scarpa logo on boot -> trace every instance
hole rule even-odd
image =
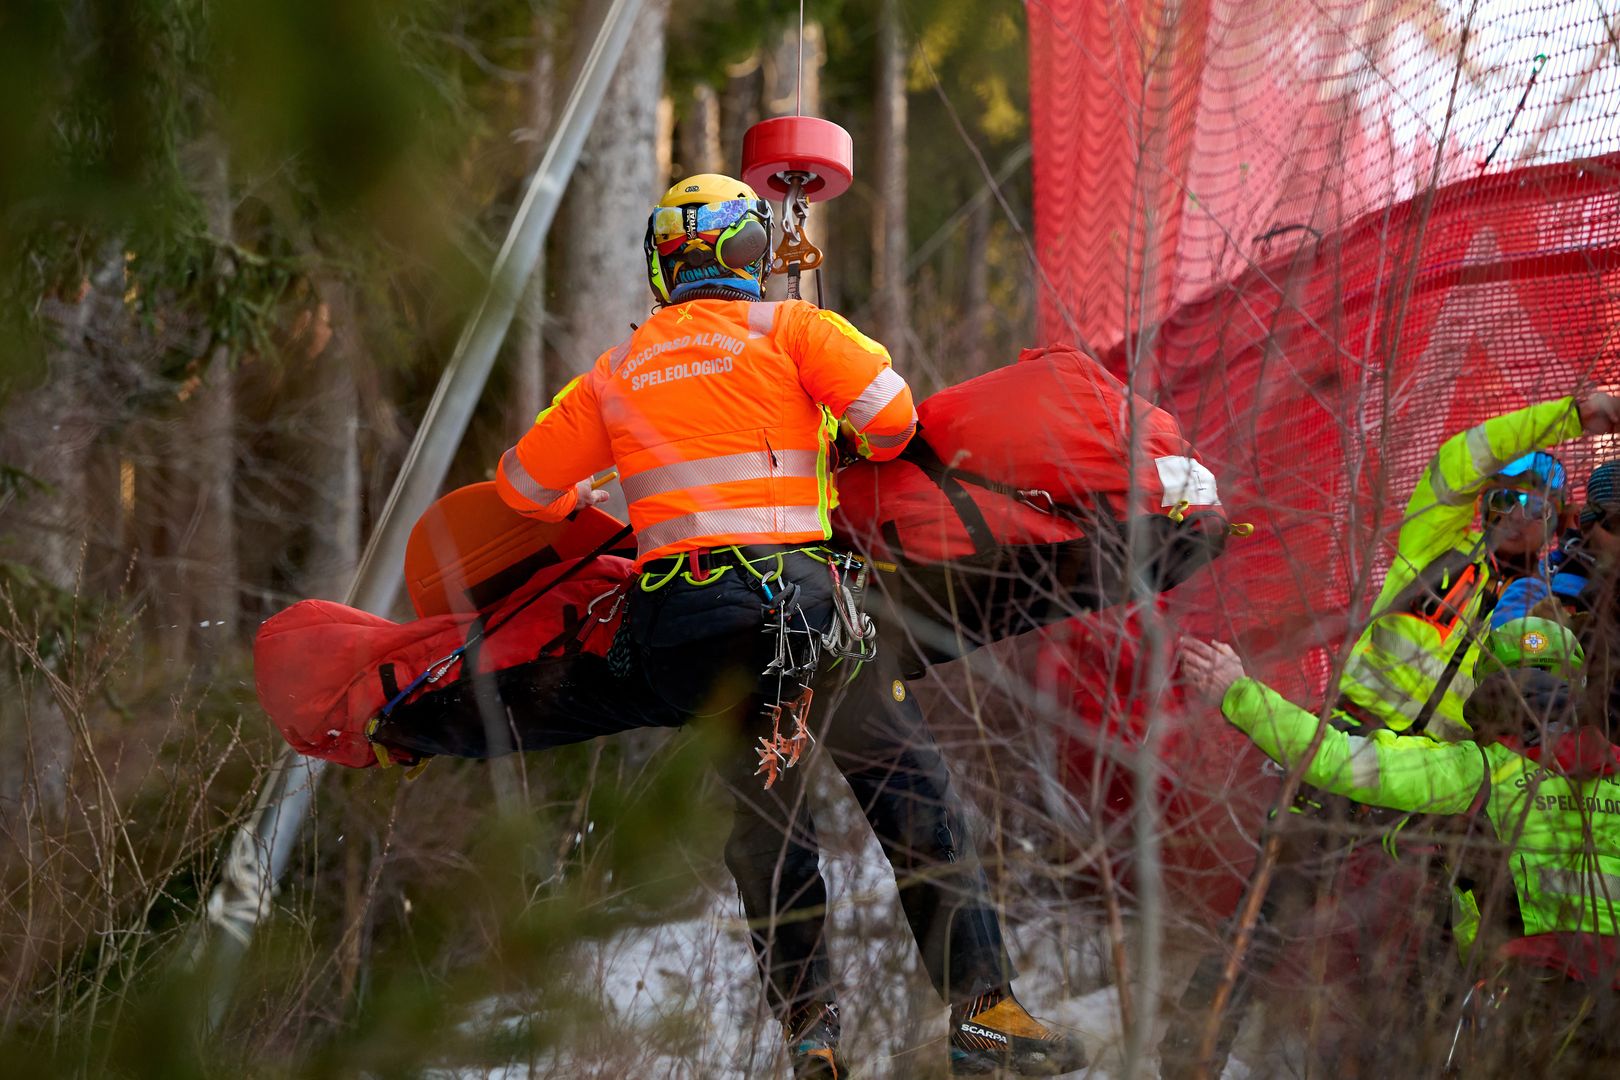
[[[968,1022],[960,1025],[960,1030],[966,1033],[975,1035],[1005,1044],[1008,1043],[1008,1037],[1003,1033]]]

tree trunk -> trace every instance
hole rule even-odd
[[[707,84],[697,84],[687,99],[685,112],[678,124],[678,166],[674,171],[684,176],[699,173],[721,173],[725,171],[721,147],[719,98],[713,87]]]
[[[208,365],[186,404],[177,428],[177,443],[172,453],[186,468],[179,481],[186,487],[179,504],[179,532],[174,553],[180,588],[190,614],[185,627],[188,650],[206,670],[235,643],[239,612],[234,490],[236,450],[235,437],[235,376],[226,345],[213,348]]]
[[[945,373],[949,382],[981,373],[993,366],[985,357],[991,311],[988,299],[989,265],[988,254],[992,217],[992,200],[980,199],[970,210],[965,229],[965,258],[960,345],[956,368]]]
[[[766,115],[772,117],[790,115],[819,115],[820,91],[820,74],[825,55],[823,35],[818,22],[807,22],[803,28],[803,56],[802,77],[800,69],[800,37],[797,21],[786,24],[769,47],[764,59],[763,109]]]
[[[545,356],[547,308],[546,299],[547,282],[545,250],[543,245],[540,258],[526,287],[520,304],[507,430],[514,441],[533,421],[546,400]],[[531,171],[538,165],[554,122],[555,102],[554,16],[548,9],[537,9],[533,18],[534,54],[529,71],[527,129],[533,141],[528,166]]]
[[[898,0],[883,0],[879,14],[877,83],[875,107],[876,175],[873,275],[875,335],[887,346],[897,365],[902,364],[908,349],[909,314],[905,274],[908,251],[907,218],[907,135],[906,52]]]
[[[240,610],[235,521],[236,425],[235,377],[228,343],[214,343],[204,366],[180,392],[181,402],[169,456],[176,466],[170,555],[180,618],[173,638],[173,663],[195,655],[205,671],[234,644]],[[193,148],[199,165],[197,183],[204,201],[211,236],[223,246],[232,241],[234,202],[231,196],[226,153],[223,145],[209,139]],[[215,272],[223,279],[235,273],[231,257],[222,246]]]
[[[674,145],[676,124],[674,102],[667,94],[659,98],[656,117],[655,158],[656,188],[663,189],[674,183]]]
[[[760,119],[760,105],[762,89],[762,67],[757,58],[751,58],[727,69],[728,80],[720,101],[720,147],[721,159],[725,166],[721,171],[732,169],[739,170],[743,137],[746,130]]]
[[[122,319],[123,257],[120,244],[110,243],[94,276],[73,301],[47,301],[45,315],[55,328],[59,346],[48,355],[44,382],[9,399],[0,423],[0,462],[45,486],[42,490],[26,485],[0,496],[0,557],[22,563],[48,586],[74,596],[79,592],[86,538],[92,519],[87,469],[106,424],[97,400],[107,387],[88,339],[93,324]],[[0,650],[0,743],[9,749],[0,758],[0,842],[31,855],[44,827],[60,821],[65,814],[71,745],[69,725],[49,686],[24,655],[8,646]],[[71,633],[50,610],[27,611],[25,595],[15,595],[20,617],[12,620],[9,604],[0,609],[7,633],[49,653],[51,637]]]
[[[558,358],[562,370],[553,376],[557,384],[587,369],[596,356],[630,334],[632,322],[643,321],[650,305],[642,243],[650,207],[660,194],[656,145],[664,62],[663,41],[670,0],[647,0],[630,36],[635,45],[624,53],[587,140],[558,217],[559,249],[568,253],[568,265],[560,267]]]
[[[336,278],[320,281],[316,334],[306,355],[297,361],[305,371],[299,458],[308,484],[302,506],[307,516],[307,542],[304,562],[296,591],[301,597],[343,600],[359,566],[362,501],[359,446],[359,396],[355,372],[362,358],[352,294],[348,284]]]

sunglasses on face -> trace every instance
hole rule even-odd
[[[1538,493],[1508,489],[1497,489],[1488,493],[1485,498],[1485,510],[1501,514],[1517,512],[1527,517],[1554,517],[1561,511],[1557,503]]]

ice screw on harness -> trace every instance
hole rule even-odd
[[[769,791],[783,770],[797,765],[803,754],[815,740],[808,727],[807,721],[813,694],[811,688],[805,686],[800,694],[789,702],[766,707],[772,722],[772,735],[768,738],[762,736],[759,741],[759,766],[754,775],[765,777],[763,788]],[[782,736],[781,727],[784,712],[793,725],[792,736]]]
[[[769,791],[784,770],[797,764],[814,739],[808,727],[808,717],[813,694],[810,684],[820,657],[820,636],[811,630],[798,601],[800,591],[799,584],[774,576],[760,580],[760,586],[768,602],[763,608],[764,632],[775,636],[775,655],[762,674],[776,677],[774,700],[766,703],[764,711],[772,726],[772,734],[759,740],[759,764],[754,775],[764,777],[764,788]],[[791,724],[791,734],[785,736],[782,731],[784,718]],[[799,689],[789,697],[787,688],[790,682]],[[774,595],[769,588],[773,578],[779,585]],[[802,647],[795,649],[794,638],[802,639]],[[804,628],[795,629],[795,620]]]

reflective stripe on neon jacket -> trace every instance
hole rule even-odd
[[[1445,441],[1422,474],[1408,504],[1394,555],[1368,624],[1346,662],[1339,688],[1340,695],[1393,730],[1406,731],[1424,708],[1459,646],[1468,649],[1424,730],[1439,740],[1465,738],[1468,733],[1461,706],[1472,689],[1478,634],[1468,632],[1476,621],[1490,571],[1481,533],[1475,526],[1477,498],[1492,476],[1517,457],[1580,435],[1580,421],[1573,397],[1533,405],[1486,421]],[[1427,617],[1413,613],[1408,603],[1426,570],[1447,558],[1456,569],[1430,585],[1440,592],[1456,589],[1452,605]],[[1467,566],[1474,567],[1471,577],[1461,580]]]
[[[559,520],[575,508],[574,484],[613,465],[619,470],[639,548],[637,564],[667,554],[734,544],[787,544],[828,539],[835,493],[828,449],[840,421],[847,423],[863,455],[882,461],[896,456],[917,429],[909,386],[892,369],[887,351],[838,315],[803,301],[769,302],[697,300],[660,308],[630,339],[601,356],[589,372],[570,383],[501,462],[496,480],[502,497],[517,510],[545,520]]]
[[[1359,802],[1398,810],[1437,814],[1469,813],[1485,790],[1484,808],[1498,841],[1506,847],[1525,935],[1564,931],[1620,935],[1620,786],[1611,775],[1576,780],[1544,769],[1539,764],[1499,743],[1483,747],[1472,742],[1438,743],[1422,736],[1403,736],[1384,729],[1352,736],[1329,726],[1303,777],[1308,784]],[[1223,699],[1222,713],[1270,757],[1287,767],[1302,760],[1319,727],[1318,718],[1254,679],[1236,681]],[[1452,930],[1465,949],[1477,931],[1477,907],[1461,894]]]

